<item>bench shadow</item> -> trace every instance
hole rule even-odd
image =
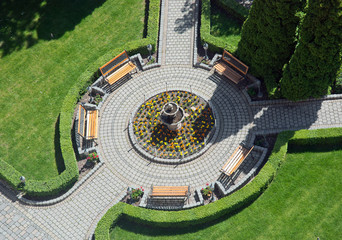
[[[65,32],[73,30],[77,24],[105,2],[104,0],[82,0],[69,1],[67,0],[50,0],[45,3],[39,0],[26,1],[24,0],[10,0],[6,1],[1,1],[0,6],[0,48],[2,51],[2,57],[6,56],[14,51],[24,48],[29,48],[36,44],[39,39],[48,40],[57,39],[64,35]],[[35,31],[37,31],[37,36],[35,36]]]
[[[60,142],[60,115],[59,113],[55,126],[54,142],[55,150],[55,160],[58,172],[60,175],[65,169],[64,159],[63,157]]]

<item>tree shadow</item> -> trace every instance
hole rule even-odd
[[[38,31],[38,35],[39,39],[50,40],[51,37],[55,39],[63,36],[65,32],[73,30],[78,23],[83,19],[89,15],[97,8],[101,6],[106,0],[72,0],[74,1],[66,0],[52,0],[48,1],[41,16],[39,23]],[[52,32],[53,37],[51,35]]]
[[[174,31],[180,34],[181,34],[192,28],[195,23],[194,18],[194,3],[190,3],[192,2],[190,0],[186,0],[186,1],[181,11],[184,13],[185,13],[182,18],[177,18],[175,21],[175,25]]]
[[[55,159],[58,172],[60,175],[65,169],[64,159],[63,157],[60,142],[60,116],[59,114],[55,125],[54,146],[55,146]]]
[[[2,56],[7,55],[16,50],[18,50],[24,47],[28,48],[34,45],[38,40],[33,34],[34,30],[36,30],[38,26],[39,16],[42,12],[44,8],[39,0],[26,1],[24,0],[9,0],[7,1],[1,1],[0,14],[0,48],[2,52]]]
[[[17,50],[24,48],[29,48],[36,44],[39,39],[48,40],[60,38],[66,32],[74,29],[76,25],[80,23],[82,19],[92,13],[94,9],[100,6],[104,3],[104,0],[76,0],[72,1],[64,0],[59,1],[55,0],[44,1],[36,0],[29,1],[19,0],[9,0],[7,1],[2,1],[0,7],[0,49],[3,57]]]
[[[243,22],[223,10],[213,2],[211,6],[211,12],[210,17],[211,19],[210,24],[211,22],[210,30],[211,34],[215,36],[225,36],[236,35],[240,35],[241,33]]]
[[[214,73],[208,79],[216,84],[216,88],[210,100],[216,108],[215,117],[220,120],[219,132],[218,137],[214,139],[214,144],[233,136],[238,135],[241,130],[247,132],[247,139],[244,140],[248,143],[255,135],[264,135],[272,133],[278,133],[284,131],[291,131],[303,129],[309,129],[318,119],[318,113],[321,109],[323,101],[319,100],[296,102],[290,102],[281,100],[275,104],[275,101],[267,101],[253,102],[252,105],[236,84],[224,77]],[[229,113],[224,109],[220,108],[228,104]]]

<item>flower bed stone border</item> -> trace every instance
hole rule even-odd
[[[136,123],[137,119],[139,120],[141,118],[137,115],[139,111],[140,112],[144,105],[146,105],[149,101],[154,99],[158,97],[160,94],[162,98],[163,98],[165,91],[164,93],[155,95],[151,98],[146,100],[139,108],[132,117],[131,122],[130,128],[133,128],[135,125],[131,123]],[[213,119],[213,115],[212,110],[210,107],[209,103],[202,98],[192,93],[184,91],[177,91],[177,94],[179,94],[183,95],[184,93],[189,94],[191,99],[191,96],[197,98],[204,104],[209,107],[210,111],[211,118],[212,116],[213,121],[209,120],[215,124],[215,119]],[[213,125],[209,130],[208,135],[198,144],[200,145],[204,144],[210,141],[212,135],[211,131],[214,130]],[[183,102],[181,102],[179,106],[184,108],[182,109],[190,109],[190,106]],[[138,130],[133,131],[133,129],[131,130],[136,133],[135,134],[135,138],[134,139],[137,144],[140,141],[138,140],[139,136],[136,135]],[[187,151],[185,152],[189,152],[188,156],[193,155],[194,153],[190,153],[190,149],[186,149],[188,150],[180,151],[182,152]],[[180,156],[177,157],[179,158],[172,158],[164,157],[164,159],[176,159],[181,160]],[[170,94],[174,96],[174,95],[176,91],[169,91],[166,93],[172,93]],[[154,155],[151,151],[145,150],[144,151],[151,155]],[[154,108],[158,107],[158,102],[155,106],[152,111],[155,111]],[[166,103],[161,103],[160,102],[159,107],[163,107],[161,105],[165,104]],[[158,121],[158,117],[152,116],[152,118],[157,119],[157,123]],[[191,125],[191,129],[196,127],[197,126]],[[198,150],[199,151],[203,148],[201,146],[201,149],[197,150],[195,150],[195,154]],[[144,149],[144,147],[139,143],[140,147]],[[150,145],[147,147],[157,148]],[[191,122],[195,120],[193,120],[186,120]],[[162,147],[165,147],[163,143],[162,142]],[[157,111],[156,115],[160,114]],[[162,124],[160,121],[158,124]],[[143,126],[146,128],[146,125]],[[156,122],[153,124],[157,124]],[[151,138],[152,140],[152,136],[150,136]],[[165,101],[165,98],[164,100],[161,101]],[[146,142],[142,142],[145,143],[146,145]],[[161,138],[164,139],[164,137]],[[145,120],[148,121],[150,120]]]
[[[130,122],[128,128],[128,135],[131,142],[132,146],[140,155],[149,160],[155,162],[166,164],[180,164],[188,162],[193,160],[199,157],[205,153],[211,146],[215,141],[218,135],[220,127],[220,120],[217,109],[211,101],[206,99],[199,94],[194,91],[192,93],[200,97],[206,101],[209,105],[212,110],[214,116],[215,122],[214,126],[210,133],[206,146],[199,151],[187,157],[180,159],[165,159],[156,157],[151,154],[147,152],[138,144],[137,145],[137,140],[133,130],[132,121],[133,123],[133,118],[138,110],[142,103],[137,104],[135,108],[136,110],[130,118]],[[160,94],[163,92],[157,92],[159,93],[154,93],[146,97],[148,99],[158,94]],[[188,91],[181,89],[171,89],[168,91]]]

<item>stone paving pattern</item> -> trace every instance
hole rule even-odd
[[[127,186],[141,186],[148,187],[152,184],[191,184],[192,187],[201,186],[207,182],[215,181],[219,176],[219,170],[235,148],[241,141],[251,139],[255,133],[262,134],[269,132],[279,132],[287,129],[342,127],[342,99],[288,104],[282,104],[249,105],[239,90],[229,82],[204,70],[191,68],[191,63],[193,54],[192,50],[196,40],[193,35],[194,31],[193,27],[194,1],[186,0],[162,0],[164,8],[161,17],[166,20],[165,27],[161,34],[161,39],[163,48],[162,67],[137,74],[129,81],[113,93],[103,106],[101,110],[99,140],[101,153],[100,157],[105,161],[104,165],[68,198],[57,204],[44,207],[35,207],[23,205],[8,194],[7,190],[0,186],[0,239],[86,239],[93,231],[99,219],[106,211],[110,207],[119,201],[121,196],[126,190]],[[211,101],[217,110],[217,117],[221,121],[219,135],[212,147],[201,157],[188,163],[175,166],[152,163],[140,157],[130,146],[126,129],[132,112],[147,98],[159,92],[166,90],[166,81],[168,90],[177,89],[191,91]],[[246,161],[237,174],[237,182],[251,166]]]
[[[208,71],[183,67],[166,67],[144,72],[127,83],[108,99],[100,114],[99,134],[100,158],[128,183],[136,182],[148,188],[151,184],[158,185],[189,185],[193,188],[204,186],[208,182],[214,182],[220,175],[219,170],[240,143],[248,137],[250,126],[253,119],[247,102],[236,88],[215,75],[211,75]],[[130,118],[144,100],[144,94],[146,99],[166,90],[166,81],[168,90],[179,90],[192,91],[213,104],[216,110],[215,114],[222,124],[220,128],[218,137],[206,153],[191,162],[177,165],[171,165],[155,163],[143,158],[134,150],[127,136],[127,129]]]
[[[168,5],[167,18],[168,16],[166,35],[166,46],[165,65],[191,65],[192,53],[193,34],[194,18],[194,1],[190,0],[181,1],[177,0],[168,0]]]
[[[263,133],[279,132],[285,130],[313,129],[320,128],[340,127],[342,120],[342,99],[338,99],[334,100],[323,100],[309,101],[298,103],[293,103],[274,105],[253,106],[252,109],[254,116],[255,131]]]

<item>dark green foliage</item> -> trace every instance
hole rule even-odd
[[[277,1],[271,0],[255,0],[252,5],[248,19],[244,23],[241,36],[241,40],[239,43],[237,53],[239,58],[245,63],[250,66],[250,72],[257,77],[263,79],[270,96],[274,96],[276,93],[284,64],[288,62],[294,50],[296,43],[296,29],[300,19],[296,14],[303,8],[303,0],[281,0]]]
[[[248,16],[249,10],[245,7],[240,4],[235,0],[213,0],[212,3],[216,4],[226,11],[228,14],[233,16],[237,18],[241,21],[245,21]]]
[[[281,81],[281,90],[283,95],[287,98],[293,100],[305,99],[311,97],[319,97],[330,92],[330,87],[336,79],[341,63],[342,37],[342,0],[333,0],[329,1],[323,0],[308,0],[307,12],[299,31],[300,40],[297,47],[288,65],[285,67],[283,77]]]
[[[338,74],[335,85],[333,87],[333,93],[338,94],[342,94],[342,65],[341,65],[339,74]]]

